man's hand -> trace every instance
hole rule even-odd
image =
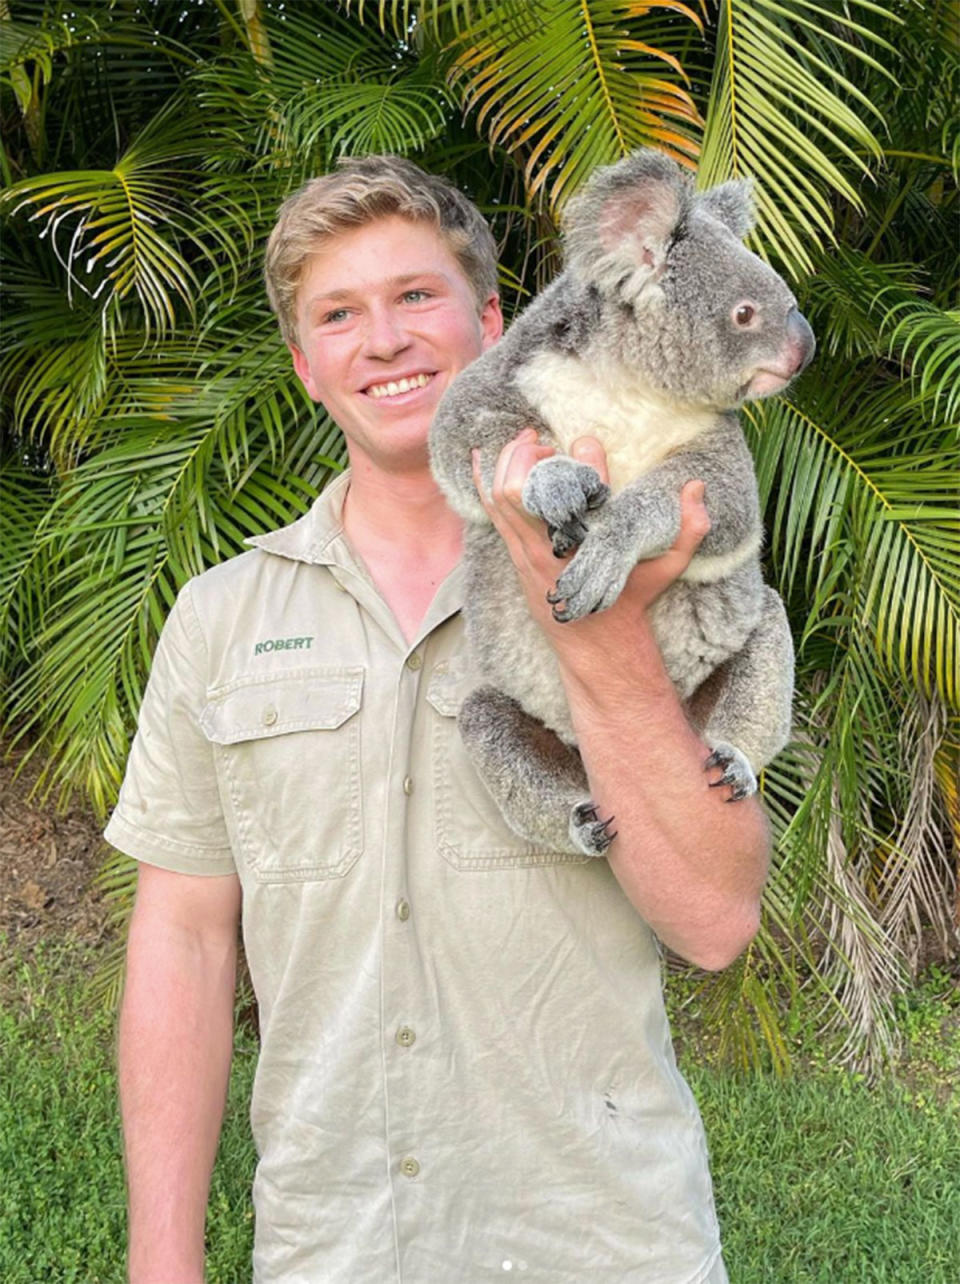
[[[556,453],[553,447],[539,443],[535,430],[527,429],[503,448],[498,459],[490,495],[485,494],[474,453],[474,479],[485,510],[506,543],[524,589],[530,612],[561,652],[575,639],[579,647],[599,633],[604,635],[618,623],[628,630],[635,629],[649,606],[685,570],[711,525],[703,501],[704,486],[701,481],[690,481],[681,492],[681,530],[673,546],[661,556],[642,561],[634,568],[618,601],[605,612],[563,625],[555,620],[547,594],[552,593],[565,563],[554,555],[544,523],[526,511],[522,499],[524,484],[532,466]],[[572,443],[571,457],[593,467],[604,481],[608,480],[605,451],[597,439],[583,436]]]

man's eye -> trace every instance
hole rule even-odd
[[[348,315],[347,309],[340,308],[331,311],[325,314],[323,318],[325,323],[336,323],[345,320]]]
[[[405,292],[403,296],[406,301],[415,303],[426,300],[429,296],[427,291],[420,289],[413,289]]]

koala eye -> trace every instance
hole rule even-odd
[[[739,326],[747,326],[753,319],[756,314],[755,306],[745,303],[737,307],[734,313],[734,317],[735,323]]]

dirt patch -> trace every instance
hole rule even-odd
[[[23,763],[22,755],[13,754],[0,759],[0,932],[19,953],[31,951],[40,940],[77,939],[94,946],[110,935],[110,911],[95,880],[108,849],[102,839],[102,828],[89,808],[76,800],[67,811],[58,814],[52,801],[34,793],[39,772],[32,762]]]

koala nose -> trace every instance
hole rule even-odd
[[[794,372],[794,377],[802,372],[810,363],[816,351],[816,341],[812,329],[804,316],[794,307],[788,315],[786,325],[788,340],[791,347],[791,355],[795,357],[796,364]]]

